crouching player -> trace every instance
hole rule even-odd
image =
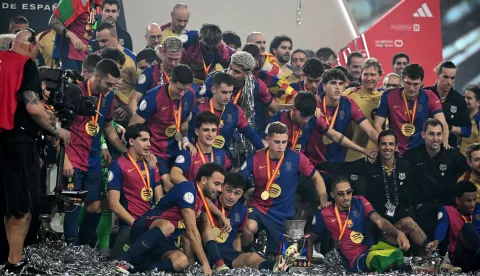
[[[242,231],[248,219],[248,211],[244,204],[238,202],[243,195],[245,188],[245,182],[243,176],[238,173],[230,173],[225,177],[225,182],[222,186],[222,192],[215,204],[220,211],[225,215],[230,222],[232,229],[229,233],[227,232],[213,231],[214,237],[218,245],[219,252],[227,266],[231,268],[236,268],[249,267],[260,270],[264,269],[269,270],[274,272],[279,271],[286,271],[290,265],[292,265],[298,255],[296,246],[292,245],[286,251],[286,253],[276,260],[264,259],[256,253],[246,253],[242,252],[241,237]],[[212,226],[208,223],[204,223],[202,229],[202,234]],[[219,222],[214,219],[215,226]],[[208,239],[204,234],[202,237]]]
[[[182,272],[190,265],[188,257],[180,249],[175,246],[175,241],[185,231],[185,239],[191,247],[186,250],[192,250],[202,266],[205,274],[211,274],[212,270],[207,259],[197,225],[199,219],[205,204],[205,197],[215,201],[225,178],[225,171],[221,166],[215,163],[208,163],[201,166],[196,177],[196,184],[189,181],[182,182],[174,186],[159,202],[155,207],[136,220],[132,226],[130,239],[134,244],[119,258],[120,262],[117,266],[117,271],[124,273],[147,271],[156,269],[167,272]]]
[[[326,230],[330,233],[339,246],[339,250],[343,258],[343,265],[349,272],[359,272],[372,271],[383,272],[393,267],[403,265],[404,258],[402,252],[397,248],[382,242],[374,245],[365,229],[366,225],[366,218],[368,218],[382,231],[384,235],[394,238],[400,248],[405,251],[409,249],[410,245],[404,233],[400,231],[375,211],[370,203],[362,196],[352,196],[353,191],[348,179],[342,176],[340,176],[332,180],[331,185],[331,195],[334,200],[334,204],[326,208],[316,211],[312,224],[312,242]]]

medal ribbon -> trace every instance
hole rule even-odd
[[[241,88],[235,97],[234,102],[233,100],[233,104],[237,105],[242,93],[242,89]]]
[[[212,113],[216,115],[215,110],[213,106],[213,102],[212,101],[214,100],[210,99],[209,103],[210,107],[211,114]],[[224,106],[221,113],[220,117],[219,118],[221,122],[222,120],[223,114],[225,110],[225,106]],[[218,128],[217,131],[217,135],[219,131],[219,130]]]
[[[197,142],[196,145],[196,146],[198,150],[199,154],[200,158],[201,157],[203,164],[207,164],[206,163],[203,152],[202,151],[199,145],[198,144]],[[214,156],[213,149],[211,149],[211,154],[210,152],[211,160],[210,162],[214,162]]]
[[[93,124],[94,127],[96,127],[98,120],[100,107],[101,101],[103,94],[101,93],[100,92],[97,104],[96,114],[95,116],[91,116],[91,120]],[[88,95],[91,96],[92,96],[91,89],[91,83],[90,78],[87,82],[87,87]]]
[[[183,102],[184,101],[180,100],[179,108],[177,109],[175,104],[170,90],[170,85],[168,88],[168,92],[171,100],[172,102],[172,107],[174,111],[174,117],[176,129],[176,132],[180,132],[181,118],[182,110],[182,106]]]
[[[349,207],[346,219],[344,224],[342,228],[340,215],[338,209],[338,208],[336,205],[334,209],[340,233],[339,236],[338,241],[341,241],[342,238],[346,229],[346,227],[348,223],[349,215],[350,211],[350,207]]]
[[[129,159],[134,166],[137,171],[140,175],[142,179],[143,183],[149,194],[150,194],[150,186],[151,188],[150,181],[150,175],[148,167],[145,160],[143,160],[144,167],[146,172],[146,175],[144,176],[141,171],[139,167],[136,162],[132,156],[128,151],[127,154],[127,155]]]
[[[209,206],[207,204],[205,197],[203,193],[203,192],[198,184],[197,183],[197,187],[198,193],[199,193],[205,208],[205,210],[207,214],[209,220],[212,227],[215,227],[215,225]]]
[[[265,191],[268,192],[283,162],[284,158],[284,153],[282,153],[282,155],[279,160],[274,171],[273,176],[271,173],[270,158],[270,154],[268,148],[267,151],[266,155],[267,171],[267,179],[268,177],[267,185]]]
[[[291,149],[294,150],[295,150],[296,145],[298,141],[301,132],[301,128],[299,126],[297,130],[297,127],[295,123],[293,117],[294,111],[290,111],[290,117],[293,124],[292,139],[292,144]]]
[[[405,94],[405,92],[403,92],[403,98],[405,106],[405,107],[407,114],[407,118],[410,123],[410,124],[414,125],[414,122],[417,108],[418,100],[418,95],[415,99],[412,114],[412,116],[410,116],[410,109],[409,109]]]
[[[329,119],[327,114],[326,99],[325,97],[323,100],[323,107],[326,121],[329,126],[333,128],[334,125],[336,120],[340,105],[340,102],[337,106],[333,116]]]
[[[399,204],[398,190],[396,182],[396,176],[395,172],[396,168],[396,159],[392,168],[391,174],[393,179],[393,189],[395,200],[396,201],[392,203],[396,206],[400,205]],[[383,177],[384,179],[385,191],[387,202],[390,202],[391,204],[390,192],[388,186],[388,176],[387,169],[386,167],[382,165]]]
[[[202,55],[202,61],[205,74],[206,78],[208,76],[211,65],[212,67],[213,62],[207,67],[204,59]]]
[[[164,66],[163,65],[162,63],[162,80],[164,77],[169,84],[170,82],[170,78],[166,71]]]
[[[465,216],[461,215],[461,216],[465,223],[472,223],[473,219],[473,215],[470,215],[470,220],[468,220]]]

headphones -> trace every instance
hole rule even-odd
[[[36,34],[34,30],[30,28],[26,28],[25,30],[29,30],[27,31],[31,32],[31,36],[28,38],[28,42],[32,43],[36,43]]]

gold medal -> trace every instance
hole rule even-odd
[[[222,120],[220,120],[219,128],[222,128],[224,125],[224,121]]]
[[[91,121],[88,121],[85,126],[86,133],[90,136],[96,136],[99,132],[100,129],[99,124],[95,123]]]
[[[182,141],[183,136],[180,132],[176,132],[174,136],[175,140],[178,142]]]
[[[100,127],[98,123],[98,120],[100,112],[100,107],[103,94],[101,92],[98,97],[96,112],[96,116],[91,116],[91,120],[86,123],[85,128],[87,134],[91,136],[95,136],[99,133],[100,129]],[[87,91],[89,96],[92,96],[91,89],[91,84],[90,80],[88,80],[87,85]]]
[[[324,134],[322,140],[325,145],[328,145],[333,143],[333,142],[330,138],[325,135]]]
[[[225,243],[228,238],[229,234],[230,233],[225,232],[221,232],[220,234],[216,236],[216,241],[219,243]]]
[[[214,236],[217,237],[219,234],[220,236],[221,230],[217,227],[213,227],[212,230]]]
[[[268,200],[268,199],[270,196],[268,191],[263,191],[261,195],[262,200]]]
[[[301,144],[296,144],[294,149],[296,152],[300,152],[301,150]]]
[[[417,109],[418,101],[418,95],[415,99],[413,107],[413,110],[410,112],[406,98],[405,93],[403,93],[403,98],[405,106],[406,111],[406,115],[408,122],[409,123],[404,123],[401,128],[401,131],[404,136],[409,137],[413,135],[414,135],[416,129],[414,125],[415,117]]]
[[[141,196],[144,201],[149,202],[152,200],[153,196],[153,192],[151,188],[148,188],[148,191],[146,187],[143,187],[141,191]]]
[[[92,25],[91,24],[87,24],[85,28],[87,32],[88,31],[91,31],[92,29]]]
[[[225,144],[225,138],[221,135],[217,135],[214,140],[214,142],[212,146],[216,148],[223,148]]]
[[[172,126],[168,126],[165,130],[165,135],[170,138],[174,136],[176,132],[176,128],[175,125],[170,125]]]
[[[67,186],[68,191],[69,190],[73,190],[74,188],[74,184],[73,183],[69,183]]]
[[[401,128],[401,131],[404,136],[408,137],[412,136],[415,132],[416,129],[414,125],[409,123],[404,123]]]

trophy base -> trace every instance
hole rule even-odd
[[[304,256],[299,256],[295,261],[289,268],[289,271],[292,272],[301,272],[310,271],[311,269],[311,262]]]
[[[290,266],[288,271],[294,273],[298,273],[309,272],[311,271],[311,267],[304,267]]]

